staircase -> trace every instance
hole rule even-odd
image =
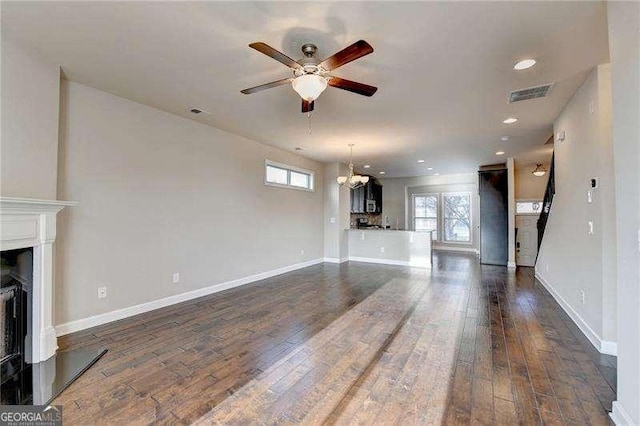
[[[554,160],[555,154],[553,154],[550,165],[548,181],[544,196],[542,210],[537,223],[538,233],[538,254],[541,245],[552,202],[555,193],[554,166]]]

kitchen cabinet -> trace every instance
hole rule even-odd
[[[378,214],[382,212],[382,185],[377,182],[372,176],[366,185],[351,190],[351,213],[371,213]],[[375,208],[373,211],[367,212],[367,201],[373,201],[375,204]]]

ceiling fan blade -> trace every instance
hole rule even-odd
[[[330,77],[327,85],[334,87],[369,97],[376,93],[377,87],[372,86],[348,80],[343,79],[338,77]]]
[[[291,82],[292,78],[287,78],[285,79],[279,80],[268,83],[253,87],[242,90],[241,93],[246,94],[250,94],[268,89],[279,86],[284,85]]]
[[[314,101],[310,102],[307,101],[303,99],[302,102],[302,107],[301,112],[304,113],[310,112],[314,110]]]
[[[330,71],[335,69],[350,62],[373,52],[375,50],[365,40],[360,40],[355,43],[342,50],[318,64],[323,67],[325,70]]]
[[[291,58],[268,45],[262,42],[256,42],[248,45],[252,48],[276,60],[293,69],[302,69],[301,65],[299,64]]]

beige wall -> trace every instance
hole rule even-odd
[[[321,163],[224,132],[220,130],[75,83],[63,82],[62,95],[59,179],[59,198],[78,201],[79,205],[61,212],[57,245],[55,320],[58,325],[223,282],[323,257],[323,168]],[[316,171],[316,192],[310,192],[264,186],[264,159],[277,161]],[[108,298],[97,300],[97,289],[107,285]],[[171,275],[180,272],[181,282],[173,285]]]
[[[45,199],[56,199],[56,193],[60,76],[60,70],[58,66],[42,60],[30,49],[15,43],[3,31],[1,45],[1,77],[0,184],[0,196]]]
[[[640,37],[640,2],[609,1],[607,5],[612,83],[612,99],[613,121],[612,126],[615,173],[615,189],[617,236],[616,246],[617,254],[616,266],[617,280],[617,332],[618,338],[617,381],[617,400],[613,405],[613,416],[619,424],[640,424],[640,319],[640,141]]]
[[[611,249],[609,241],[615,241],[615,207],[611,200],[614,188],[610,125],[611,120],[610,81],[610,68],[608,64],[597,67],[567,105],[554,123],[554,132],[565,130],[566,140],[555,145],[555,175],[556,191],[535,270],[581,318],[602,341],[616,342],[615,314],[615,271],[610,267],[615,260],[615,250]],[[593,191],[593,203],[586,202],[591,177],[598,177],[600,187]],[[594,235],[588,235],[588,221],[594,223]],[[585,291],[585,302],[581,301],[581,291]]]
[[[544,198],[544,194],[548,180],[548,173],[541,177],[534,176],[532,172],[537,165],[533,164],[528,166],[516,166],[515,173],[515,199],[537,199],[541,200]],[[542,166],[549,170],[549,163],[546,163]]]

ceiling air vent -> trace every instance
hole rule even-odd
[[[550,91],[554,83],[539,86],[512,91],[509,96],[509,103],[533,99],[538,98],[546,97]]]

